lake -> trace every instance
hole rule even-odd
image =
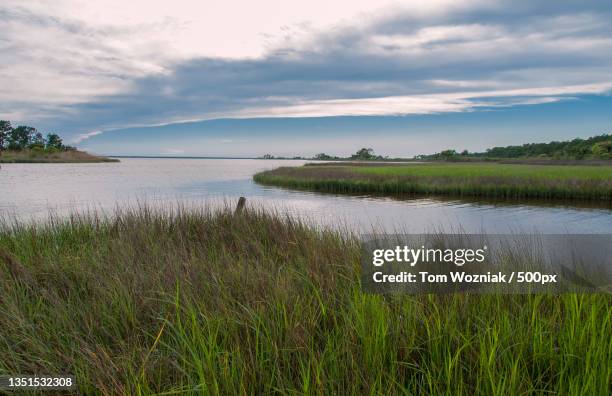
[[[240,195],[247,197],[248,204],[271,208],[322,226],[347,227],[358,232],[377,231],[419,233],[439,231],[477,233],[612,233],[612,210],[610,206],[578,203],[576,207],[563,202],[530,201],[526,202],[507,202],[428,197],[395,198],[366,196],[352,196],[312,193],[257,185],[251,180],[253,173],[282,166],[300,166],[307,161],[279,160],[133,158],[124,158],[118,163],[78,164],[2,164],[0,171],[0,217],[25,221],[46,219],[50,213],[61,215],[95,208],[109,213],[118,206],[134,205],[141,201],[153,205],[165,205],[180,202],[186,205],[220,205],[224,202],[234,205]]]

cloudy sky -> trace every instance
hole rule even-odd
[[[612,1],[427,0],[399,1],[326,0],[188,1],[104,0],[3,0],[0,4],[0,118],[57,132],[79,147],[103,154],[253,156],[269,153],[277,155],[311,155],[321,151],[344,155],[366,145],[385,155],[411,155],[449,148],[477,150],[496,145],[591,136],[612,130]]]

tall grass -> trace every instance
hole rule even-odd
[[[360,165],[349,166],[325,165],[297,167],[284,167],[256,174],[253,179],[259,183],[293,188],[336,193],[436,194],[514,199],[519,198],[546,198],[563,199],[612,200],[612,167],[602,166],[563,166],[500,164],[432,164],[368,166]]]
[[[359,243],[353,235],[311,228],[281,215],[248,210],[243,213],[175,210],[155,211],[142,207],[107,218],[75,215],[65,221],[56,219],[44,225],[5,225],[0,233],[0,374],[44,374],[75,373],[80,393],[129,394],[493,394],[608,394],[612,373],[612,298],[608,295],[577,295],[485,296],[465,295],[381,296],[362,293],[359,282]]]
[[[51,151],[38,149],[24,149],[22,150],[0,150],[0,163],[84,163],[107,162],[119,162],[119,160],[111,158],[92,155],[86,152],[75,150],[60,151],[60,150]]]

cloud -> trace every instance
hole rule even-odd
[[[170,10],[141,6],[142,13],[133,12],[139,2],[118,2],[116,13],[96,2],[84,2],[80,10],[69,3],[10,2],[0,9],[1,50],[12,55],[0,67],[0,79],[7,88],[0,93],[0,112],[42,122],[44,126],[71,133],[76,144],[113,129],[228,117],[304,117],[350,115],[399,115],[473,111],[483,108],[549,103],[589,94],[604,94],[612,90],[612,46],[611,5],[602,1],[559,1],[550,4],[521,1],[434,1],[406,4],[361,2],[342,3],[316,2],[293,9],[282,6],[270,17],[271,2],[248,7],[247,19],[224,6],[207,14],[180,2]]]
[[[99,130],[95,130],[97,131],[93,131],[77,135],[71,141],[73,144],[77,144],[94,136],[99,135],[103,133],[103,131]]]
[[[465,92],[423,95],[399,96],[376,98],[333,100],[312,101],[281,107],[268,107],[260,109],[245,109],[233,116],[242,118],[267,117],[303,117],[385,115],[431,114],[438,113],[470,111],[482,107],[497,107],[551,103],[575,98],[565,95],[576,94],[599,94],[607,92],[612,89],[612,83],[560,87],[548,87],[506,90],[500,90]]]

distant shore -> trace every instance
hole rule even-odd
[[[25,149],[23,150],[8,150],[0,152],[0,163],[91,163],[114,162],[119,162],[119,159],[110,158],[101,156],[97,156],[81,151],[76,150],[58,151],[37,150]]]
[[[121,158],[144,159],[237,159],[244,160],[259,159],[263,158],[249,157],[225,157],[203,156],[158,156],[152,155],[148,156],[142,155],[109,155],[108,158]]]
[[[196,159],[241,160],[284,161],[305,161],[322,165],[331,163],[341,165],[369,165],[374,166],[383,165],[387,165],[395,163],[405,164],[416,163],[432,163],[449,164],[474,163],[526,164],[541,165],[567,165],[612,166],[612,160],[582,159],[581,160],[569,159],[517,158],[513,159],[503,158],[466,158],[441,160],[406,158],[359,159],[347,158],[319,159],[321,158],[303,157],[296,158],[288,157],[278,157],[268,158],[256,157],[190,156],[157,156],[153,155],[149,156],[141,155],[109,155],[108,158],[123,159],[121,158],[134,159]]]

